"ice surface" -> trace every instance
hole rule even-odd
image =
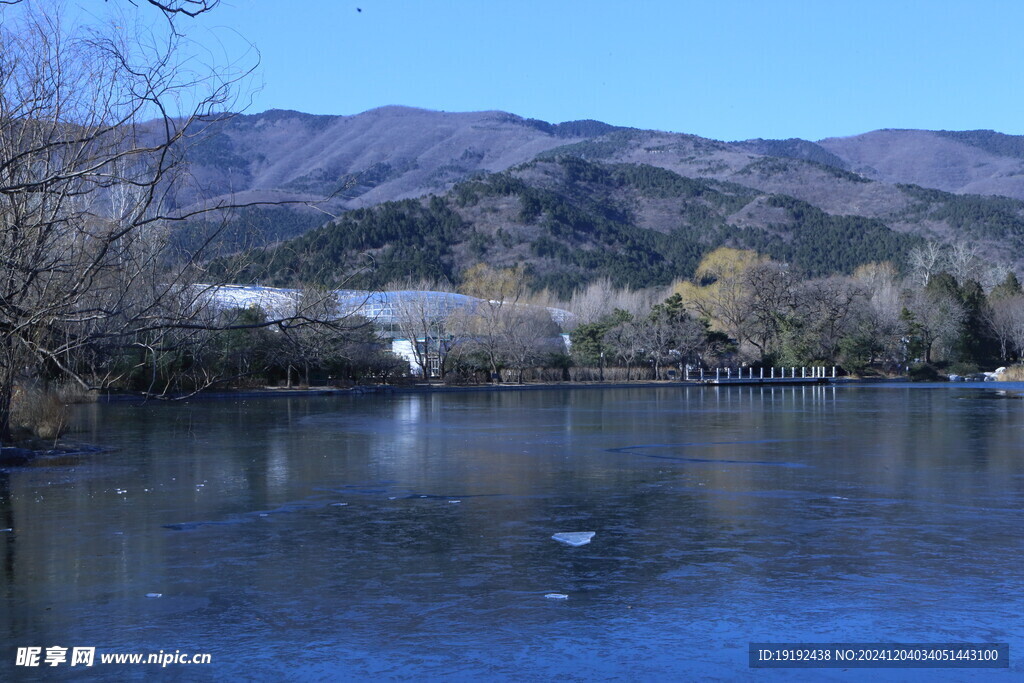
[[[589,531],[585,532],[561,532],[553,535],[552,539],[571,546],[576,547],[590,543],[596,532]]]

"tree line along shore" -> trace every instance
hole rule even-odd
[[[956,246],[925,245],[902,272],[890,263],[867,264],[849,275],[803,279],[789,267],[751,251],[723,247],[706,254],[693,277],[664,288],[622,289],[598,280],[565,301],[530,289],[526,267],[497,269],[481,264],[469,270],[459,288],[446,288],[438,282],[395,283],[393,288],[425,295],[395,298],[387,317],[367,318],[364,310],[339,307],[337,292],[319,288],[288,290],[287,306],[228,305],[206,292],[203,325],[159,330],[159,335],[124,343],[81,347],[64,358],[74,382],[58,366],[30,368],[15,381],[11,423],[14,431],[48,438],[61,432],[65,402],[86,399],[96,388],[152,397],[181,398],[201,391],[384,385],[478,386],[531,383],[646,382],[678,380],[701,369],[836,366],[842,376],[935,379],[1009,366],[1002,379],[1023,379],[1018,362],[1024,352],[1024,293],[1013,272],[995,268],[972,253],[958,268]],[[453,289],[475,305],[439,307],[437,295],[448,296]]]
[[[366,309],[344,307],[322,273],[288,266],[289,292],[278,307],[224,303],[227,286],[252,282],[259,247],[250,251],[231,230],[231,214],[275,201],[211,200],[182,205],[180,188],[204,189],[188,166],[188,145],[239,105],[248,71],[239,63],[226,70],[185,58],[189,25],[215,8],[217,2],[139,2],[140,23],[133,26],[98,16],[65,23],[51,6],[15,0],[0,4],[0,338],[0,445],[27,438],[55,439],[65,427],[65,404],[108,389],[165,398],[213,389],[275,385],[416,383],[477,384],[550,381],[659,380],[700,367],[839,366],[845,373],[934,377],[1014,364],[1024,352],[1024,295],[1015,274],[965,243],[917,245],[894,263],[871,262],[845,274],[818,277],[752,250],[712,246],[706,235],[689,245],[685,267],[661,275],[680,277],[668,287],[620,288],[577,263],[584,287],[547,289],[551,278],[510,256],[507,262],[461,267],[454,282],[399,282],[380,289],[434,293],[405,301],[386,323]],[[603,260],[635,276],[618,282],[644,283],[643,255],[615,242],[599,250]],[[422,241],[410,243],[380,276],[419,272],[413,265],[433,257]],[[528,193],[518,199],[532,222],[545,210],[560,210],[546,194]],[[680,184],[696,192],[702,184],[618,169],[617,180]],[[473,298],[472,306],[430,307],[447,293]],[[828,232],[826,223],[813,223],[806,233],[825,240],[851,231]],[[578,175],[600,170],[566,160],[566,169]],[[319,264],[325,256],[310,249],[298,261]],[[330,285],[342,288],[347,278],[331,270]],[[835,246],[845,253],[857,248],[852,238]],[[153,12],[157,21],[141,26],[145,12]]]

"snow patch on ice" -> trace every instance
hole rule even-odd
[[[596,532],[590,531],[585,532],[562,532],[554,534],[551,538],[562,543],[575,547],[581,546],[590,543]]]

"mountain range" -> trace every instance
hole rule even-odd
[[[303,201],[312,203],[242,213],[262,239],[278,242],[302,236],[307,250],[317,234],[343,229],[350,233],[335,261],[352,265],[355,249],[372,255],[380,274],[370,282],[402,273],[400,254],[420,253],[432,234],[417,220],[448,222],[448,244],[433,253],[437,268],[412,267],[409,275],[443,275],[457,282],[460,273],[479,259],[499,266],[517,260],[529,264],[539,282],[562,290],[603,274],[633,285],[648,277],[652,284],[690,274],[700,254],[720,244],[753,247],[787,260],[808,273],[840,272],[887,255],[898,262],[909,247],[923,239],[971,241],[987,256],[1024,266],[1024,138],[987,131],[881,130],[841,139],[717,141],[686,134],[624,128],[590,120],[553,124],[502,112],[452,113],[386,106],[353,116],[318,116],[279,110],[223,118],[200,131],[188,153],[194,182],[180,188],[176,200],[183,205],[231,196],[235,202]],[[279,265],[273,274],[246,269],[251,278],[287,283],[304,267],[264,255]],[[627,277],[616,254],[630,253],[645,264],[635,277]],[[820,254],[816,241],[827,240],[837,255]],[[405,210],[407,224],[383,230]],[[299,245],[280,244],[294,255]]]

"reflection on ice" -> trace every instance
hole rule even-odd
[[[216,678],[385,679],[747,679],[746,642],[1006,640],[1020,648],[1024,589],[1019,569],[1024,463],[1019,456],[1024,414],[1019,400],[959,400],[982,390],[962,385],[923,388],[886,385],[816,389],[695,388],[457,393],[387,397],[282,399],[189,406],[87,405],[97,424],[83,439],[115,447],[71,470],[29,468],[0,473],[0,606],[0,641],[30,645],[102,643],[129,652],[178,645],[214,652]],[[600,528],[603,540],[585,551],[563,540],[592,541]]]

